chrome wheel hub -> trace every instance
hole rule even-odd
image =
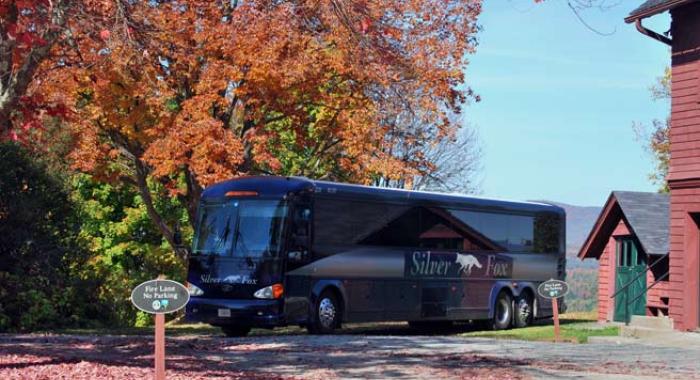
[[[319,321],[323,327],[328,328],[333,328],[336,314],[336,308],[332,301],[328,297],[321,300],[319,307]]]
[[[527,321],[530,317],[532,311],[530,306],[526,299],[520,299],[517,306],[519,316],[521,321]]]

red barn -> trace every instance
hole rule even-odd
[[[649,268],[656,253],[646,252],[646,262],[635,262],[636,270],[643,271],[640,275],[647,278],[646,287],[650,287],[644,314],[665,313],[663,306],[667,305],[668,316],[673,320],[674,327],[679,330],[696,330],[700,325],[700,0],[649,0],[633,11],[624,21],[634,23],[640,32],[671,47],[672,83],[671,87],[672,107],[670,139],[671,151],[669,174],[667,179],[670,190],[667,237],[668,247],[668,281],[656,281],[655,272],[663,269]],[[608,241],[604,248],[608,254],[607,258],[595,241],[603,239],[607,230],[595,232],[600,224],[612,223],[615,218],[610,208],[620,207],[623,215],[620,220],[625,220],[625,201],[614,193],[605,208],[611,215],[606,216],[604,211],[578,257],[600,257],[601,290],[610,294],[611,288],[619,289],[625,286],[617,276],[628,263],[612,260],[613,249]],[[670,37],[650,30],[643,25],[644,19],[665,12],[670,12],[671,18]],[[628,220],[609,235],[617,242],[616,236],[623,236],[626,229],[641,242],[645,237],[642,232],[634,230],[635,225]],[[602,311],[601,319],[610,319],[610,301],[601,294],[599,307]],[[625,249],[618,246],[616,254]],[[634,313],[642,313],[635,308]],[[658,267],[666,264],[659,262]]]

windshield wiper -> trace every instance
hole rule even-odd
[[[213,251],[218,251],[222,244],[227,241],[230,231],[230,226],[229,228],[230,222],[230,215],[227,219],[225,228],[222,235],[220,235],[215,247],[214,247]]]
[[[247,256],[250,254],[250,250],[247,247],[244,241],[243,236],[243,235],[240,230],[240,218],[238,218],[236,225],[236,241],[234,247],[234,252],[238,246],[240,241],[241,247],[244,251],[243,253]]]

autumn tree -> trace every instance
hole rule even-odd
[[[48,56],[51,47],[59,36],[65,24],[65,10],[67,1],[58,1],[54,4],[48,1],[42,2],[7,0],[1,0],[0,5],[0,132],[6,136],[12,129],[12,121],[17,117],[16,113],[26,112],[25,107],[28,99],[23,99],[28,88],[40,63]]]
[[[27,140],[27,136],[33,129],[41,129],[43,115],[64,117],[68,111],[62,101],[48,101],[42,94],[42,79],[45,74],[41,68],[48,70],[74,63],[78,43],[94,36],[117,19],[122,0],[0,0],[0,139]]]
[[[654,170],[649,174],[649,178],[653,183],[657,185],[660,192],[668,192],[668,186],[666,180],[668,174],[670,159],[670,108],[669,115],[663,120],[656,119],[652,120],[651,125],[640,123],[634,123],[633,127],[638,140],[642,143],[647,153],[651,156],[654,163]],[[667,67],[664,72],[664,75],[658,78],[656,82],[650,89],[652,100],[670,103],[671,95],[671,69]]]
[[[107,34],[76,45],[80,64],[63,65],[42,78],[48,100],[70,97],[71,127],[78,141],[72,155],[75,168],[107,181],[117,181],[136,187],[152,220],[169,243],[175,245],[173,225],[156,210],[155,198],[166,196],[180,197],[193,223],[196,203],[202,188],[214,182],[245,174],[303,175],[366,183],[379,176],[395,180],[421,174],[429,166],[428,157],[395,155],[390,147],[397,132],[407,141],[454,136],[458,127],[448,115],[459,115],[462,105],[474,97],[465,83],[466,56],[474,51],[480,0],[345,1],[256,1],[129,2],[120,4],[121,23]]]

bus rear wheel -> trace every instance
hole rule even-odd
[[[251,326],[230,325],[228,326],[223,326],[221,327],[224,334],[228,337],[244,337],[248,335],[251,330]]]
[[[337,297],[330,291],[324,291],[319,298],[315,308],[313,321],[307,326],[309,333],[314,334],[330,334],[336,329],[340,327],[340,321],[341,311]]]
[[[513,322],[514,327],[519,328],[525,327],[529,326],[532,322],[533,318],[533,303],[532,296],[528,293],[524,293],[515,299],[515,306]]]
[[[495,304],[492,324],[494,330],[502,330],[510,328],[512,320],[513,310],[513,300],[511,295],[508,292],[504,291],[498,294]]]

